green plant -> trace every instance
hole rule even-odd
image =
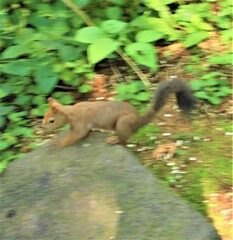
[[[140,105],[143,103],[144,103],[148,102],[151,97],[151,95],[150,93],[146,91],[146,89],[144,85],[141,81],[133,81],[131,82],[125,83],[118,85],[116,89],[117,95],[116,99],[122,101],[126,101],[130,102],[134,105]]]
[[[195,95],[197,98],[205,100],[212,104],[220,104],[222,98],[231,94],[232,92],[227,80],[225,79],[225,75],[219,72],[215,72],[204,75],[201,79],[197,80],[193,80],[191,81],[191,85],[192,89],[196,91]]]
[[[141,128],[129,139],[130,143],[138,144],[144,146],[152,146],[154,147],[156,136],[159,132],[160,134],[160,129],[154,126],[156,125],[153,124],[149,124]]]
[[[224,0],[220,2],[213,0],[199,3],[179,4],[174,0],[163,1],[157,0],[109,0],[105,1],[81,0],[44,1],[22,0],[2,0],[0,4],[0,47],[1,51],[0,58],[0,70],[1,74],[0,87],[0,128],[7,134],[0,137],[1,149],[5,153],[0,156],[4,164],[15,157],[20,148],[18,143],[29,136],[23,131],[20,136],[14,136],[13,131],[19,127],[27,127],[33,117],[42,117],[47,107],[46,98],[52,94],[66,104],[73,102],[73,94],[65,89],[70,88],[81,93],[85,93],[91,90],[87,81],[93,78],[95,65],[106,58],[111,58],[122,57],[136,73],[145,86],[150,85],[148,80],[137,65],[144,65],[149,71],[156,72],[159,68],[157,50],[155,46],[161,42],[166,45],[173,41],[181,41],[188,49],[209,37],[212,32],[218,32],[221,36],[222,43],[227,45],[232,41],[231,30],[231,15],[232,5],[230,0]],[[119,95],[122,100],[131,100],[135,103],[146,102],[149,97],[145,90],[133,91],[130,83],[119,90]],[[210,64],[220,64],[225,63],[229,64],[230,60],[229,51],[221,55],[210,55],[208,60]],[[65,93],[56,93],[58,85],[66,90]],[[217,14],[212,11],[213,4],[217,4],[218,8]],[[171,4],[177,5],[176,9],[171,9]]]

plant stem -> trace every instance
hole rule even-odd
[[[60,0],[63,2],[71,9],[83,19],[87,26],[93,26],[94,24],[87,14],[80,8],[71,1],[69,0]]]

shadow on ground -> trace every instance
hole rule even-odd
[[[129,240],[214,240],[220,239],[216,231],[208,221],[201,215],[193,210],[190,206],[167,189],[151,174],[140,164],[135,156],[122,146],[107,146],[104,142],[105,134],[97,133],[92,133],[86,140],[73,146],[56,151],[52,149],[50,143],[43,145],[23,158],[13,162],[11,164],[1,178],[1,210],[0,214],[1,234],[1,239],[8,240],[104,240],[110,239]]]

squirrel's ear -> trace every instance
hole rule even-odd
[[[58,103],[54,98],[50,97],[47,99],[47,101],[51,107],[54,105],[56,105]]]
[[[59,112],[64,113],[64,109],[63,105],[57,102],[54,98],[50,97],[51,98],[47,98],[49,99],[47,100],[49,104],[52,111],[55,112]]]

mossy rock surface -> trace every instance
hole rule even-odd
[[[125,148],[119,145],[109,146],[104,143],[105,134],[99,133],[91,133],[87,139],[72,146],[59,150],[53,150],[50,142],[29,153],[23,158],[12,162],[1,178],[1,203],[0,220],[1,230],[0,239],[7,240],[105,240],[111,239],[122,240],[213,240],[220,239],[216,231],[206,218],[195,211],[183,200],[167,189],[146,169],[141,165],[135,155]]]

